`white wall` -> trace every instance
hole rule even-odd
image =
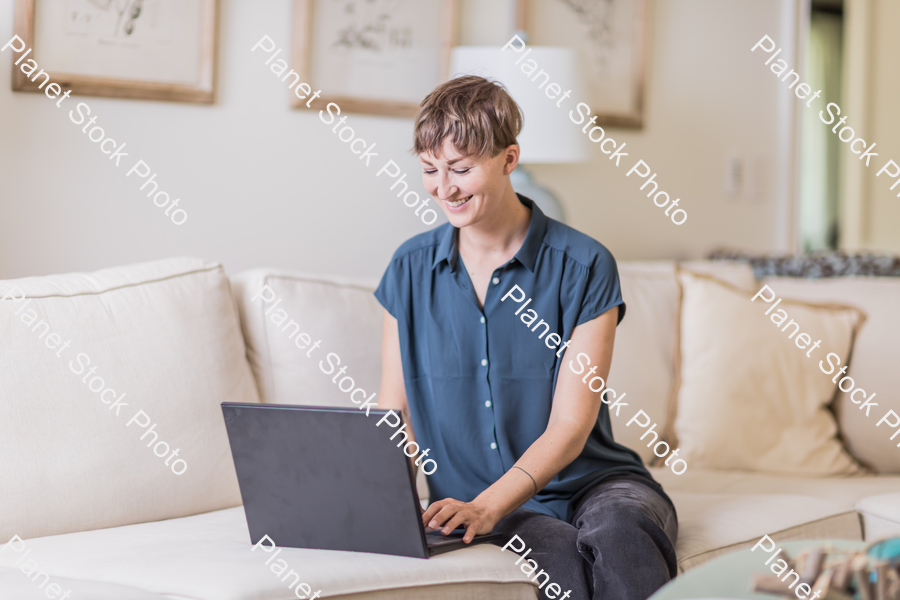
[[[778,99],[785,87],[765,66],[759,50],[751,55],[750,48],[766,33],[780,42],[781,3],[773,0],[663,0],[650,3],[648,87],[645,99],[645,127],[639,131],[615,131],[614,139],[627,142],[631,160],[642,159],[657,172],[661,188],[678,198],[690,217],[684,225],[676,226],[638,189],[643,183],[634,174],[629,178],[595,147],[593,160],[589,165],[535,167],[538,178],[552,186],[564,200],[572,224],[605,243],[618,258],[699,258],[713,248],[724,246],[762,251],[786,248],[791,241],[778,231],[784,208],[777,203],[787,200],[778,188],[785,164],[780,160],[779,129],[785,122],[785,115],[779,113]],[[724,158],[728,152],[761,159],[760,203],[724,198]]]
[[[219,36],[218,99],[214,106],[91,98],[84,98],[111,136],[126,143],[130,161],[140,157],[152,166],[163,189],[180,197],[190,219],[177,228],[139,191],[137,178],[125,179],[126,162],[117,170],[67,117],[77,100],[72,98],[60,109],[42,95],[14,92],[0,83],[0,278],[99,268],[175,255],[194,255],[223,262],[230,273],[261,265],[353,276],[378,277],[398,244],[426,227],[375,176],[379,162],[366,169],[313,113],[289,109],[287,90],[249,48],[266,33],[289,51],[291,1],[222,0]],[[781,0],[651,0],[646,127],[640,132],[615,132],[613,136],[628,142],[631,157],[647,160],[665,190],[679,196],[690,217],[685,225],[676,227],[638,191],[634,176],[628,179],[601,154],[585,165],[534,167],[538,180],[559,193],[575,226],[604,242],[619,259],[697,257],[719,244],[767,251],[785,243],[778,234],[778,82],[748,50],[765,33],[775,36],[782,26]],[[377,142],[378,162],[393,158],[417,181],[416,162],[410,155],[412,120],[350,115],[349,122],[365,140]],[[723,154],[731,149],[762,156],[768,168],[762,204],[722,199]],[[511,20],[508,1],[464,0],[462,42],[470,44],[503,43]],[[13,0],[0,0],[0,39],[5,43],[13,34]],[[0,82],[10,81],[11,60],[8,51],[0,59]]]

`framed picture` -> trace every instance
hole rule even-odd
[[[594,114],[600,114],[598,124],[634,128],[642,128],[645,69],[645,53],[647,0],[520,0],[527,5],[519,16],[520,27],[531,34],[530,45],[574,47],[579,50],[586,69],[586,86],[590,92],[588,102]]]
[[[308,108],[319,110],[331,101],[337,103],[343,111],[401,117],[414,117],[422,99],[448,75],[451,48],[456,40],[457,0],[294,0],[294,15],[292,49],[292,67],[301,75],[301,79],[322,90],[322,96],[311,103]],[[306,101],[294,98],[292,107],[307,108]]]
[[[214,84],[217,8],[217,0],[15,0],[15,32],[32,51],[23,63],[13,68],[13,90],[40,92],[39,83],[31,80],[23,67],[32,61],[51,75],[53,81],[79,95],[210,103],[214,101]]]

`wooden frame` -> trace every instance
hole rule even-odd
[[[298,99],[296,93],[292,95],[292,108],[322,110],[330,101],[338,104],[343,112],[358,113],[397,117],[414,117],[418,111],[421,99],[406,101],[359,97],[323,90],[323,95],[312,101],[308,107],[307,100]],[[293,10],[292,51],[292,66],[299,75],[301,81],[311,82],[313,78],[312,34],[314,3],[318,0],[294,0]],[[439,43],[439,80],[433,82],[432,88],[447,78],[449,71],[451,51],[457,39],[458,15],[458,0],[439,0],[441,28]],[[413,0],[421,3],[427,0]]]
[[[105,77],[73,73],[51,72],[51,80],[65,89],[71,89],[75,95],[188,102],[193,103],[214,103],[218,0],[201,0],[200,29],[199,80],[192,84],[169,83],[136,79]],[[35,35],[35,0],[15,0],[14,32],[26,43],[26,49],[33,48],[29,58],[33,58],[40,65],[41,48],[34,48]],[[12,73],[12,89],[17,91],[42,92],[38,84],[30,80],[18,67],[14,67]],[[22,53],[14,53],[13,62],[19,59]]]
[[[620,111],[609,111],[590,97],[587,101],[598,117],[596,124],[624,128],[643,128],[643,120],[647,53],[648,9],[648,0],[623,0],[630,5],[635,6],[631,52],[634,59],[634,64],[630,74],[631,96],[632,100],[628,109]],[[565,39],[557,36],[550,40],[542,31],[545,23],[534,17],[535,2],[553,3],[555,11],[572,10],[563,4],[582,7],[590,3],[590,0],[518,0],[515,17],[518,28],[530,34],[529,45],[553,45],[573,47],[578,45],[571,39],[575,33],[567,30]]]

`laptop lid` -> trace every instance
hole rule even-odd
[[[289,547],[370,552],[425,558],[428,554],[414,477],[408,458],[390,437],[396,429],[375,425],[389,411],[374,409],[368,417],[358,409],[264,404],[221,403],[252,543],[256,543],[267,534],[278,546]]]

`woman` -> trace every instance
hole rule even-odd
[[[425,524],[446,534],[458,527],[466,527],[465,541],[492,530],[519,537],[532,550],[521,566],[527,574],[539,568],[563,588],[540,585],[547,598],[645,599],[675,574],[676,514],[670,501],[633,452],[613,442],[608,403],[615,392],[603,390],[611,360],[616,326],[625,314],[615,261],[604,245],[544,215],[532,201],[515,193],[508,180],[520,157],[516,138],[524,121],[518,106],[500,85],[470,75],[443,83],[423,101],[415,123],[415,152],[419,154],[425,188],[438,202],[450,222],[410,239],[397,250],[375,294],[385,309],[382,352],[383,370],[380,407],[402,412],[410,434],[438,465],[428,479],[432,502],[422,517]]]

